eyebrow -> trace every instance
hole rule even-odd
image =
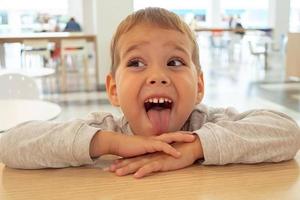
[[[134,45],[128,46],[130,47],[126,49],[122,56],[123,57],[124,55],[124,57],[132,51],[133,51],[140,48],[140,46],[144,46],[150,43],[151,42],[145,41],[141,41],[143,42],[139,42],[136,44],[132,44]]]
[[[149,41],[143,41],[141,42],[136,43],[138,44],[134,44],[128,47],[122,55],[122,57],[124,57],[132,51],[133,51],[140,48],[142,46],[144,46],[150,43]],[[166,42],[163,46],[169,47],[173,47],[174,49],[182,52],[186,54],[187,55],[189,55],[189,51],[185,48],[181,46],[185,46],[184,45],[183,43],[179,43],[181,44],[179,45],[171,41],[170,42]]]
[[[183,45],[179,45],[176,43],[172,42],[168,42],[164,44],[164,46],[168,46],[176,48],[174,49],[180,51],[188,55],[189,55],[189,51],[185,48],[183,46],[185,45],[183,43],[179,43]]]

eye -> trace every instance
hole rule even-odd
[[[175,67],[181,66],[185,66],[184,60],[183,62],[182,59],[176,58],[172,58],[174,59],[169,60],[167,64],[169,66],[177,66]]]
[[[127,67],[144,67],[145,65],[143,61],[139,59],[133,59],[131,60],[127,63]]]

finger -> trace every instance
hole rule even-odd
[[[118,169],[125,167],[125,166],[130,164],[132,163],[139,162],[143,164],[147,164],[145,163],[149,162],[149,158],[145,158],[135,157],[136,158],[126,159],[125,159],[115,164],[113,164],[109,167],[113,170],[111,171],[116,171]]]
[[[117,164],[123,162],[125,160],[126,160],[128,159],[120,158],[115,160],[114,159],[113,164]]]
[[[112,164],[108,167],[108,171],[113,172],[115,171],[117,164],[121,162],[122,159],[116,159],[118,160],[114,160]]]
[[[132,158],[128,159],[120,158],[122,159],[118,159],[113,162],[109,167],[109,171],[114,172],[115,172],[115,170],[119,168],[128,164]]]
[[[139,169],[138,169],[136,173],[134,173],[134,177],[136,178],[140,178],[148,175],[154,172],[157,172],[162,170],[162,165],[163,167],[162,163],[158,162],[159,161],[155,161],[145,165]]]
[[[122,159],[115,160],[113,164],[110,165],[110,171],[114,172],[115,171],[118,169],[123,167],[127,165],[132,162],[134,162],[140,158],[136,157],[134,158],[130,158],[126,159],[122,158]]]
[[[145,148],[147,148],[147,152],[152,153],[157,151],[161,151],[176,158],[179,158],[181,155],[182,154],[169,144],[167,143],[165,143],[161,141],[157,141],[151,145],[147,147]]]
[[[113,172],[114,172],[118,169],[125,166],[129,163],[130,163],[130,159],[126,160],[128,159],[124,160],[123,160],[116,163],[111,164],[109,168],[110,171]]]
[[[154,139],[156,139],[167,143],[178,142],[193,142],[195,139],[196,138],[195,135],[189,134],[182,132],[177,132],[173,133],[166,133],[159,136],[154,137]]]
[[[111,164],[108,168],[109,171],[111,172],[115,172],[116,168],[117,169],[116,165],[117,166],[116,164]]]
[[[134,173],[140,168],[144,165],[144,163],[140,161],[136,162],[134,162],[127,165],[116,170],[115,173],[116,175],[121,176],[122,176]]]

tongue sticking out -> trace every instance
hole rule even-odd
[[[148,117],[150,120],[152,124],[152,125],[156,131],[156,133],[164,133],[168,131],[170,116],[170,109],[164,109],[160,110],[154,109],[150,109],[147,113]]]

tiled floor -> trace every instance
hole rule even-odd
[[[243,41],[241,45],[236,45],[234,51],[228,50],[228,48],[219,49],[210,47],[208,39],[200,36],[199,38],[200,50],[200,60],[204,74],[205,80],[205,97],[203,101],[206,105],[217,107],[225,107],[229,106],[237,108],[240,111],[257,108],[263,108],[272,109],[283,112],[294,118],[300,123],[300,82],[293,82],[285,80],[284,63],[284,58],[281,52],[271,52],[269,58],[269,69],[264,71],[263,59],[259,59],[250,55],[247,44],[247,36]],[[62,121],[74,118],[80,118],[85,117],[89,112],[97,111],[110,112],[118,116],[121,115],[121,110],[110,105],[105,92],[92,91],[88,93],[82,92],[75,92],[64,94],[47,94],[42,98],[57,102],[62,108],[62,112],[56,120]],[[74,78],[74,85],[75,89],[78,81]]]

